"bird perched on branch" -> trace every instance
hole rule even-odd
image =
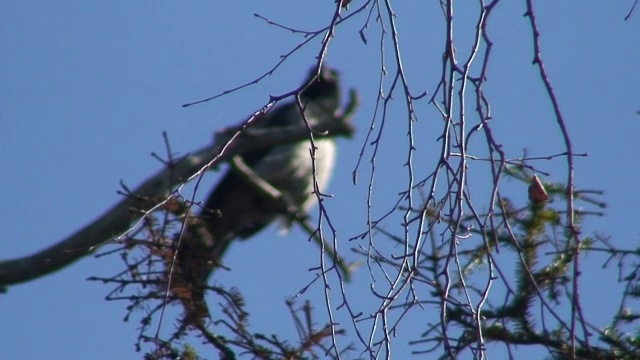
[[[205,209],[219,211],[221,216],[210,216],[208,227],[216,244],[211,255],[216,261],[222,257],[232,240],[237,238],[246,239],[265,227],[278,217],[287,216],[287,212],[304,212],[315,203],[316,197],[313,193],[313,184],[314,180],[310,150],[311,143],[307,140],[298,143],[279,145],[269,148],[256,150],[241,156],[241,160],[254,174],[249,174],[236,166],[230,169],[213,190],[204,204]],[[309,84],[300,94],[301,105],[304,110],[304,115],[312,130],[319,133],[324,131],[323,125],[334,120],[341,104],[338,73],[324,67],[317,78],[315,69],[311,70],[305,84]],[[255,128],[275,128],[304,124],[304,119],[296,99],[275,109],[255,120]],[[316,179],[320,190],[324,189],[332,173],[335,160],[336,145],[333,138],[316,136],[314,142],[317,149],[315,153]],[[278,202],[273,200],[273,194],[265,193],[267,189],[261,188],[259,181],[264,181],[282,195]]]
[[[324,66],[319,73],[313,68],[304,84],[308,85],[299,94],[300,104],[295,99],[255,118],[251,129],[274,129],[307,123],[316,134],[313,142],[316,148],[313,159],[310,151],[311,145],[309,140],[258,149],[234,158],[233,164],[212,191],[204,203],[199,222],[190,226],[184,234],[179,251],[177,264],[178,274],[184,281],[178,281],[176,285],[186,287],[188,303],[183,302],[187,310],[187,321],[198,321],[209,314],[204,299],[204,288],[211,272],[222,264],[222,257],[234,239],[247,239],[280,217],[286,227],[290,225],[293,218],[306,212],[318,200],[314,190],[314,180],[320,191],[324,189],[332,173],[336,148],[333,136],[320,136],[326,129],[326,125],[339,120],[337,113],[340,108],[341,102],[338,73]]]

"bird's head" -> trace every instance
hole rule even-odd
[[[327,66],[322,66],[318,73],[316,66],[309,71],[308,76],[304,84],[308,85],[300,94],[303,105],[310,106],[314,109],[310,111],[316,116],[328,116],[333,117],[340,108],[341,102],[341,97],[339,79],[339,73],[335,70]]]

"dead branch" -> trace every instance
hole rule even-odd
[[[166,202],[174,192],[187,182],[213,167],[237,155],[241,155],[253,150],[309,139],[309,130],[305,124],[276,129],[260,129],[242,125],[221,131],[217,133],[213,144],[204,147],[174,162],[169,162],[167,166],[149,178],[103,215],[74,234],[39,252],[19,258],[0,261],[0,291],[6,291],[6,286],[26,282],[56,271],[92,253],[98,248],[133,228],[132,223],[142,218]],[[321,124],[321,128],[326,131],[321,134],[315,132],[314,136],[351,136],[354,130],[350,122],[351,110],[357,102],[356,93],[352,91],[350,101],[343,115],[336,121],[331,121],[326,124]],[[265,110],[270,108],[274,103],[270,103],[243,124],[250,124],[252,119],[263,114]]]

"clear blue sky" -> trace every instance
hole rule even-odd
[[[292,57],[276,75],[257,85],[214,102],[185,109],[180,105],[216,94],[259,76],[302,39],[298,36],[268,25],[251,14],[256,13],[293,27],[312,30],[329,23],[333,0],[315,1],[224,1],[183,3],[164,1],[151,3],[99,2],[8,2],[0,15],[0,145],[1,224],[0,259],[24,256],[59,241],[97,217],[118,200],[119,180],[133,187],[161,166],[149,153],[163,153],[162,131],[167,131],[174,151],[185,153],[209,143],[216,129],[239,121],[266,103],[270,94],[280,94],[298,85],[317,54],[318,41]],[[608,216],[588,222],[587,230],[608,233],[619,246],[635,249],[640,239],[637,223],[639,117],[640,12],[626,22],[622,21],[632,2],[591,1],[538,3],[543,55],[577,150],[591,155],[577,160],[576,179],[578,187],[604,190]],[[0,358],[43,359],[139,359],[133,348],[138,319],[124,324],[125,304],[102,300],[111,288],[84,280],[91,275],[108,276],[120,271],[122,264],[117,257],[87,258],[55,274],[12,288],[0,298]],[[503,2],[498,6],[489,30],[496,43],[489,79],[494,115],[493,125],[512,157],[520,156],[525,147],[535,156],[563,152],[561,139],[531,62],[531,40],[522,2]],[[315,275],[306,270],[317,265],[318,250],[298,230],[283,238],[271,227],[253,240],[236,245],[226,260],[233,269],[215,281],[243,288],[250,309],[269,309],[255,312],[252,323],[259,332],[281,331],[295,338],[283,300],[301,290]],[[373,112],[380,63],[379,28],[372,20],[367,31],[369,45],[361,43],[358,31],[366,21],[362,15],[337,30],[327,61],[342,72],[344,91],[357,87],[363,100],[355,121],[359,131],[352,141],[340,140],[341,157],[329,192],[336,196],[328,202],[345,255],[353,244],[345,241],[365,228],[364,205],[369,167],[365,166],[358,186],[353,186],[350,179]],[[406,73],[416,93],[434,91],[440,71],[444,24],[437,6],[396,3]],[[406,116],[398,100],[380,158],[375,213],[382,214],[406,182],[396,182],[405,154]],[[589,277],[582,296],[587,310],[608,309],[593,315],[598,325],[614,311],[616,302],[600,295],[620,291],[612,271],[601,272],[602,259],[594,259],[585,270]],[[361,284],[348,286],[353,303],[368,313],[378,304],[368,295],[366,269],[361,269],[353,279]],[[559,182],[565,178],[562,159],[537,164]],[[398,335],[396,356],[415,349],[404,344],[424,328],[416,327]],[[419,101],[420,122],[440,122],[435,110],[425,100]],[[318,322],[326,321],[319,283],[307,295],[316,299]],[[436,149],[436,133],[421,133],[417,147]],[[164,322],[164,332],[173,330],[171,322]],[[461,26],[460,37],[474,28]],[[207,184],[215,182],[215,174],[209,174]],[[429,167],[438,159],[425,157]],[[209,349],[200,355],[215,358]],[[349,330],[345,315],[337,312]],[[461,18],[471,13],[460,8]]]

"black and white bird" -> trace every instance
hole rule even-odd
[[[314,204],[317,198],[313,193],[313,179],[312,159],[310,153],[310,141],[305,141],[256,150],[242,156],[243,162],[262,180],[272,186],[281,193],[283,200],[276,203],[257,188],[255,184],[246,179],[246,174],[241,174],[235,169],[231,168],[213,190],[204,204],[204,208],[220,212],[220,217],[211,216],[208,227],[216,244],[211,255],[215,259],[220,259],[231,242],[237,238],[246,239],[264,228],[277,218],[285,216],[282,212],[282,203],[292,206],[299,212],[305,212]],[[338,74],[332,70],[323,68],[319,75],[300,95],[304,115],[313,131],[324,132],[322,125],[334,120],[341,104]],[[336,153],[336,146],[333,137],[316,137],[314,143],[317,148],[315,152],[316,180],[321,191],[325,188],[332,174]],[[256,120],[255,126],[274,128],[303,124],[304,120],[298,103],[294,100],[278,107]],[[309,83],[317,75],[314,68],[305,83]]]
[[[190,294],[193,312],[190,317],[203,318],[208,314],[200,287],[204,287],[211,272],[222,264],[222,257],[235,239],[247,239],[280,217],[285,226],[290,225],[291,213],[304,213],[316,202],[317,196],[314,192],[314,177],[309,140],[252,151],[241,156],[242,160],[258,178],[277,190],[282,197],[278,200],[268,196],[247,175],[231,166],[209,195],[202,208],[200,225],[186,231],[178,257],[179,274],[194,293]],[[278,106],[255,120],[255,128],[275,128],[303,124],[305,119],[314,131],[324,132],[323,125],[338,120],[337,113],[340,109],[341,101],[338,75],[336,71],[323,67],[318,75],[313,68],[304,84],[309,84],[300,94],[304,118],[296,99]],[[319,137],[314,138],[315,152],[315,179],[321,192],[325,188],[332,174],[336,155],[336,145],[333,137]]]

